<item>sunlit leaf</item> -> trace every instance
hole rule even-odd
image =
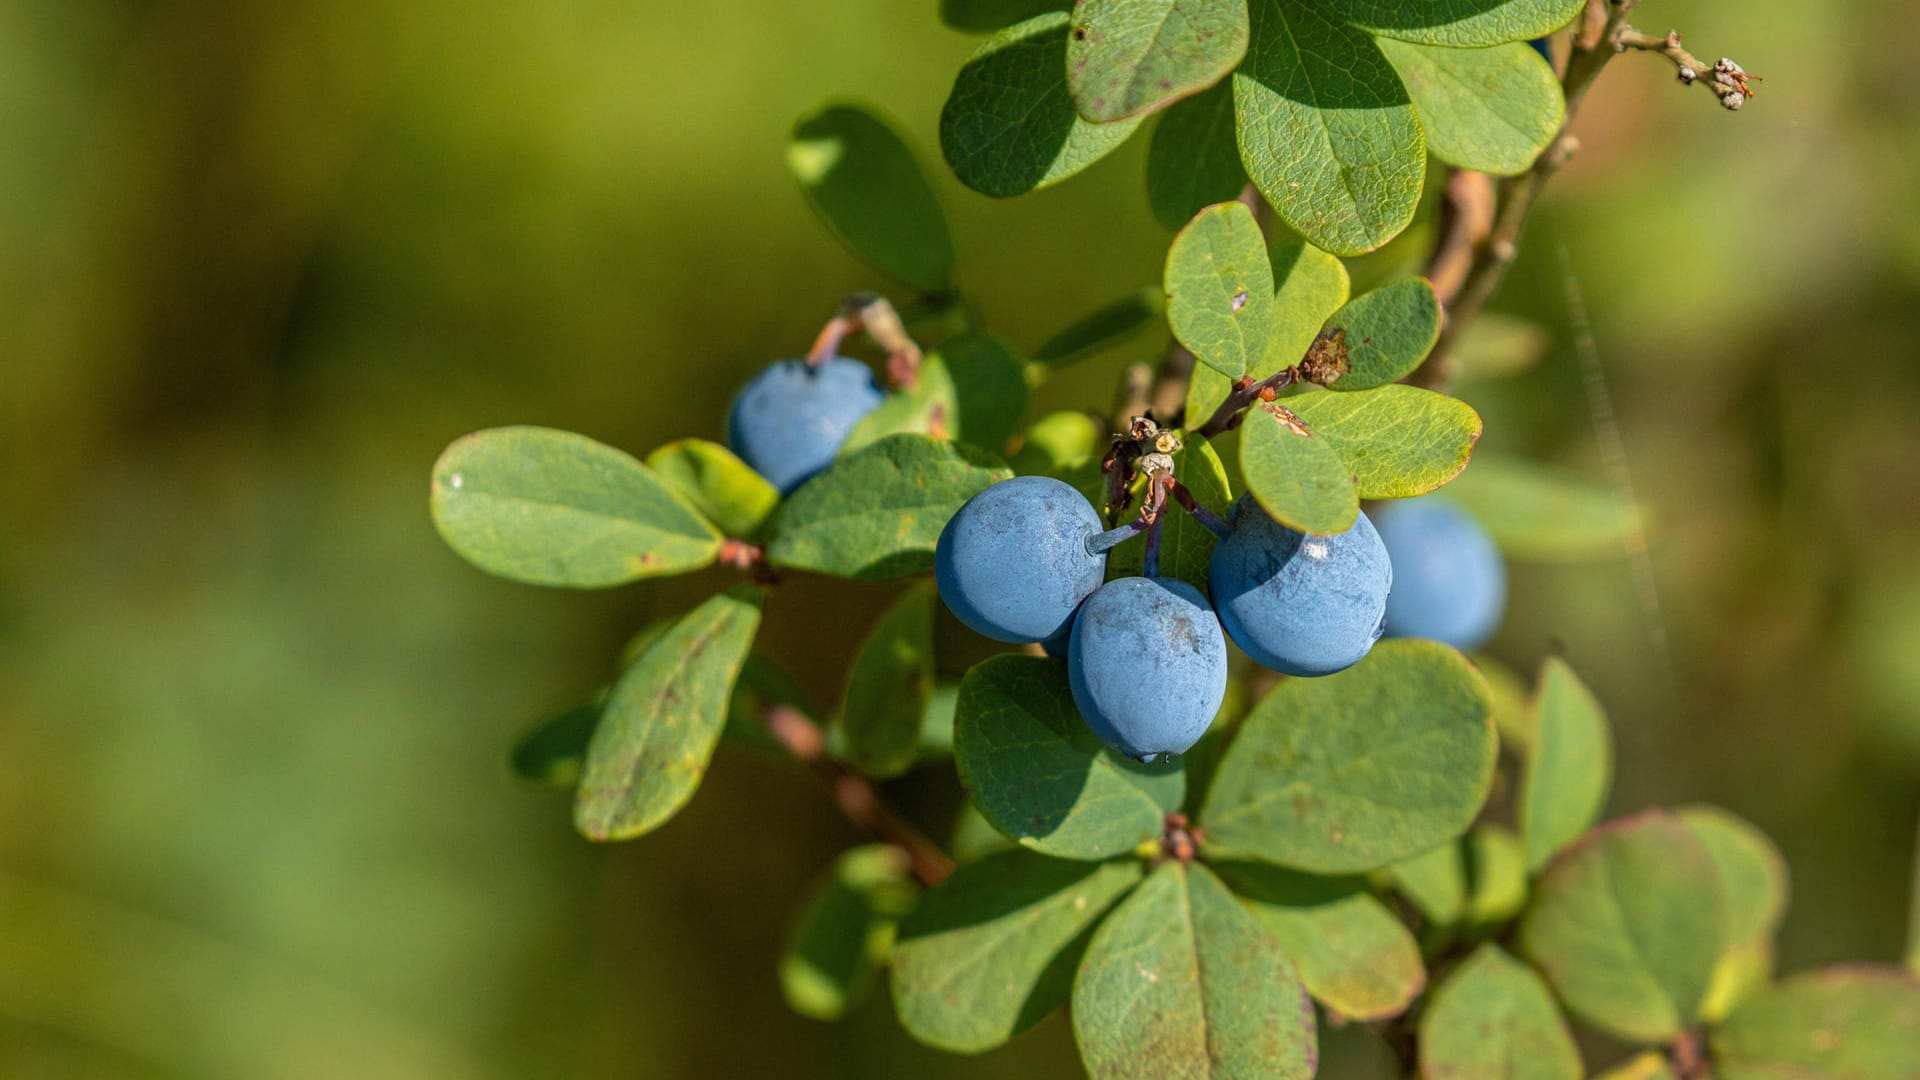
[[[1258,862],[1214,864],[1222,880],[1242,899],[1293,964],[1308,992],[1332,1011],[1357,1020],[1375,1020],[1400,1014],[1424,987],[1426,976],[1419,949],[1407,927],[1357,880],[1316,877]]]
[[[1230,379],[1236,379],[1263,357],[1273,331],[1274,283],[1264,238],[1248,207],[1232,200],[1203,210],[1176,235],[1167,255],[1164,274],[1168,320],[1174,335],[1201,362]]]
[[[823,222],[850,251],[877,269],[930,293],[945,290],[952,281],[953,245],[945,215],[913,151],[893,127],[864,107],[835,103],[799,119],[792,133],[786,153],[787,165]]]
[[[1568,24],[1581,10],[1584,0],[1427,0],[1410,4],[1401,0],[1321,0],[1331,13],[1383,36],[1462,48],[1474,48],[1540,38]]]
[[[1357,518],[1360,498],[1352,469],[1331,440],[1308,433],[1288,422],[1283,406],[1270,407],[1254,404],[1240,429],[1240,466],[1249,490],[1269,514],[1292,529],[1318,535],[1336,535],[1351,527]]]
[[[1355,297],[1328,318],[1321,332],[1330,350],[1346,369],[1328,388],[1344,391],[1363,390],[1394,382],[1415,370],[1437,342],[1440,325],[1440,306],[1430,283],[1422,278],[1401,279]]]
[[[430,504],[435,526],[453,551],[489,574],[533,584],[587,588],[612,586],[647,577],[687,572],[711,564],[719,551],[720,534],[643,464],[625,453],[578,434],[537,427],[505,427],[477,432],[452,442],[434,465]]]
[[[1535,736],[1523,770],[1518,799],[1518,818],[1530,869],[1539,870],[1558,852],[1578,838],[1601,816],[1610,789],[1613,765],[1612,741],[1605,713],[1598,700],[1565,662],[1552,656],[1542,666],[1534,708]]]
[[[1286,399],[1286,404],[1343,462],[1361,499],[1405,498],[1424,494],[1449,483],[1465,469],[1482,430],[1480,415],[1459,399],[1412,386],[1390,385],[1353,393],[1308,393]]]
[[[838,1019],[867,998],[889,957],[898,921],[911,911],[918,891],[909,873],[909,860],[899,848],[877,843],[846,851],[811,889],[790,935],[779,965],[779,980],[787,1004],[802,1015],[821,1020]]]
[[[1245,54],[1248,38],[1248,18],[1245,0],[1080,0],[1074,6],[1066,60],[1068,86],[1080,115],[1100,124],[1145,114],[1212,86],[1231,72]]]
[[[1487,48],[1448,48],[1382,38],[1377,43],[1401,76],[1422,122],[1429,151],[1439,160],[1458,167],[1506,176],[1524,173],[1559,132],[1566,110],[1560,84],[1547,60],[1525,42],[1518,42]]]
[[[706,440],[691,438],[667,443],[649,453],[645,463],[662,480],[729,537],[752,538],[779,502],[779,491],[725,447]]]
[[[1383,641],[1359,665],[1323,678],[1286,680],[1255,707],[1222,762],[1198,819],[1210,858],[1251,858],[1319,873],[1351,873],[1376,869],[1431,849],[1465,832],[1484,802],[1491,780],[1496,747],[1486,684],[1458,653],[1433,641],[1404,639]]]

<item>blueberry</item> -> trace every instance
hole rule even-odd
[[[1248,495],[1233,508],[1231,534],[1214,548],[1209,567],[1209,587],[1221,622],[1229,636],[1258,664],[1292,676],[1324,676],[1361,661],[1381,635],[1394,572],[1387,550],[1364,512],[1346,532],[1331,536],[1313,536],[1292,530],[1273,519]]]
[[[1067,655],[1071,692],[1086,724],[1102,741],[1125,755],[1144,761],[1186,751],[1205,733],[1222,704],[1227,680],[1227,651],[1219,623],[1198,589],[1178,580],[1126,576],[1107,583],[1088,597],[1074,621]]]
[[[1444,499],[1426,497],[1395,504],[1380,513],[1379,532],[1395,568],[1395,589],[1386,610],[1388,632],[1394,636],[1426,638],[1467,650],[1483,645],[1499,626],[1506,601],[1506,576],[1501,557],[1492,540],[1474,519]]]
[[[742,389],[729,408],[728,445],[739,457],[785,495],[831,464],[853,426],[882,402],[883,396],[866,364],[846,358],[833,358],[816,368],[803,359],[782,360],[766,368]]]
[[[1022,476],[999,482],[969,500],[945,526],[935,549],[935,577],[942,600],[959,620],[986,637],[1009,643],[1044,642],[1067,634],[1078,606],[1105,578],[1106,556],[1087,553],[1087,539],[1101,531],[1100,517],[1082,494],[1064,482],[1045,476]]]

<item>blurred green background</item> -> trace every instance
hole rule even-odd
[[[0,6],[0,809],[0,1071],[11,1077],[591,1077],[1075,1075],[1070,1035],[1059,1018],[986,1059],[947,1058],[909,1043],[882,996],[841,1026],[801,1021],[782,1006],[773,970],[788,911],[814,872],[854,838],[799,771],[724,749],[699,800],[655,837],[597,850],[571,834],[564,796],[515,787],[502,753],[517,730],[603,681],[628,631],[709,591],[718,575],[591,594],[546,592],[485,579],[441,546],[425,513],[429,463],[459,433],[513,421],[568,427],[638,452],[680,435],[716,436],[732,390],[768,359],[799,352],[841,296],[876,282],[817,227],[781,163],[791,120],[833,96],[880,102],[932,156],[938,107],[972,41],[937,24],[931,1],[446,3],[442,0],[12,0]],[[1899,0],[1645,1],[1639,22],[1766,75],[1759,99],[1730,117],[1652,57],[1625,57],[1606,75],[1579,126],[1587,149],[1552,192],[1501,306],[1545,323],[1557,348],[1527,376],[1461,390],[1488,418],[1484,444],[1606,477],[1590,386],[1571,347],[1558,241],[1578,270],[1633,482],[1650,510],[1654,604],[1631,562],[1516,570],[1513,612],[1494,652],[1523,669],[1561,648],[1608,703],[1623,745],[1613,810],[1711,799],[1773,833],[1796,873],[1783,966],[1899,954],[1920,789],[1920,184],[1920,100],[1906,84],[1919,30]],[[1158,278],[1165,243],[1141,190],[1145,138],[1082,177],[1034,197],[998,204],[936,178],[956,226],[964,281],[997,333],[1028,348],[1089,307]],[[829,703],[854,642],[891,587],[795,581],[771,608],[765,642]],[[1104,407],[1120,366],[1158,352],[1150,336],[1076,369],[1039,403]]]

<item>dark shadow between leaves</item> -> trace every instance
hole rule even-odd
[[[1209,867],[1224,881],[1235,894],[1258,903],[1290,909],[1313,909],[1342,901],[1367,890],[1366,881],[1357,877],[1323,877],[1270,864],[1250,861],[1208,862]]]

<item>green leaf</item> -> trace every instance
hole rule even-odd
[[[1477,412],[1458,399],[1412,386],[1390,385],[1353,393],[1309,393],[1286,399],[1286,404],[1343,461],[1362,499],[1404,498],[1425,494],[1451,482],[1465,468],[1483,428]]]
[[[1480,1080],[1489,1076],[1507,1080],[1581,1080],[1585,1071],[1570,1030],[1541,978],[1491,942],[1482,946],[1439,987],[1419,1023],[1420,1076],[1425,1080]]]
[[[522,735],[515,743],[510,753],[509,764],[515,776],[530,783],[556,787],[572,787],[580,777],[586,747],[599,723],[605,699],[598,696],[594,701],[577,706],[547,720]]]
[[[951,1052],[974,1053],[996,1047],[1037,1022],[1064,1002],[1093,924],[1143,876],[1142,864],[1133,860],[1099,863],[1063,861],[1018,850],[992,854],[959,868],[926,896],[901,927],[893,952],[892,996],[901,1025],[919,1041]]]
[[[1249,490],[1272,517],[1293,529],[1317,535],[1335,535],[1353,526],[1359,511],[1359,495],[1351,467],[1329,439],[1301,433],[1279,418],[1279,413],[1257,403],[1250,408],[1240,430],[1240,466]]]
[[[1246,59],[1232,79],[1241,158],[1254,184],[1288,224],[1315,245],[1338,255],[1357,255],[1381,246],[1411,223],[1422,189],[1425,170],[1425,141],[1410,100],[1394,69],[1368,34],[1328,18],[1316,5],[1290,0],[1250,0],[1251,40]]]
[[[1376,869],[1431,849],[1465,832],[1483,803],[1491,783],[1496,748],[1486,684],[1458,653],[1433,641],[1403,639],[1380,642],[1360,664],[1322,678],[1286,680],[1254,708],[1221,765],[1199,818],[1209,858],[1248,857],[1318,873],[1351,873]]]
[[[1395,888],[1437,926],[1469,925],[1482,926],[1507,921],[1523,907],[1527,897],[1527,873],[1523,851],[1515,834],[1503,827],[1487,822],[1476,826],[1465,836],[1387,868],[1386,875]]]
[[[924,357],[919,368],[917,381],[911,389],[898,389],[886,394],[879,405],[865,414],[849,431],[836,455],[838,459],[847,458],[890,436],[909,434],[944,440],[953,437],[959,411],[958,396],[953,377],[942,357],[937,352]]]
[[[664,482],[729,537],[751,538],[779,503],[779,491],[725,447],[706,440],[691,438],[667,443],[649,454],[645,463]]]
[[[911,911],[918,891],[909,874],[909,860],[899,848],[875,843],[845,852],[811,889],[780,960],[779,977],[785,999],[797,1013],[819,1020],[839,1019],[866,999],[890,954],[898,921]]]
[[[1674,811],[1701,842],[1712,860],[1722,886],[1722,935],[1729,945],[1770,939],[1779,926],[1788,904],[1789,880],[1787,863],[1768,837],[1756,827],[1722,808],[1695,804]]]
[[[1524,678],[1503,662],[1484,654],[1476,654],[1473,659],[1492,689],[1495,723],[1506,753],[1518,759],[1524,759],[1534,742],[1537,724],[1532,701],[1532,689]]]
[[[920,734],[916,752],[917,760],[924,761],[951,758],[954,720],[957,707],[959,684],[955,682],[937,682],[928,698],[920,724]]]
[[[1565,116],[1565,99],[1551,65],[1531,46],[1521,41],[1489,48],[1446,48],[1380,38],[1378,45],[1398,71],[1420,117],[1430,153],[1441,161],[1454,166],[1506,176],[1522,174],[1557,135]]]
[[[1600,818],[1610,790],[1614,754],[1606,716],[1598,700],[1564,661],[1550,656],[1542,666],[1534,711],[1536,731],[1520,782],[1517,815],[1530,869],[1536,872]]]
[[[1205,208],[1176,235],[1167,255],[1164,273],[1168,320],[1174,336],[1204,364],[1231,379],[1237,379],[1264,355],[1272,331],[1274,280],[1261,230],[1246,205],[1236,201]]]
[[[1028,405],[1029,391],[1024,365],[1006,343],[985,334],[963,333],[944,342],[936,352],[950,373],[955,401],[954,437],[999,454],[1012,436],[1019,430]]]
[[[880,617],[861,646],[850,672],[841,717],[848,760],[868,775],[885,778],[903,773],[915,763],[923,718],[934,685],[935,667],[933,632],[936,594],[932,581],[923,581],[905,591]]]
[[[590,742],[574,810],[576,828],[591,840],[619,840],[640,836],[663,823],[690,800],[703,777],[727,716],[729,697],[760,621],[761,592],[744,584],[715,596],[678,621],[625,671],[609,693],[602,719]]]
[[[1449,488],[1449,496],[1464,506],[1481,523],[1506,556],[1522,559],[1572,561],[1623,555],[1643,527],[1638,510],[1603,487],[1572,480],[1548,468],[1521,459],[1496,455],[1479,455],[1471,469]]]
[[[1065,11],[1071,7],[1071,0],[939,0],[939,15],[943,23],[957,30],[976,33],[989,33],[1046,12]]]
[[[1206,594],[1208,590],[1208,566],[1218,537],[1185,511],[1175,507],[1169,510],[1161,528],[1160,574],[1187,582]],[[1175,473],[1199,503],[1224,518],[1233,502],[1224,465],[1205,438],[1188,434],[1181,450],[1174,454]],[[1125,543],[1109,552],[1108,571],[1110,577],[1137,575],[1144,572],[1145,541]]]
[[[1309,993],[1331,1010],[1350,1019],[1375,1020],[1399,1015],[1422,989],[1427,978],[1418,946],[1404,925],[1357,880],[1320,878],[1258,863],[1218,863],[1212,867],[1247,906],[1293,964]]]
[[[1432,0],[1410,3],[1400,0],[1320,0],[1332,13],[1381,36],[1460,48],[1476,48],[1543,37],[1568,24],[1581,10],[1584,0]]]
[[[1330,316],[1322,330],[1334,352],[1345,360],[1347,370],[1329,388],[1344,391],[1364,390],[1392,383],[1415,370],[1437,342],[1440,326],[1440,305],[1430,283],[1423,278],[1401,279],[1356,297]]]
[[[1055,334],[1034,353],[1033,361],[1055,369],[1066,367],[1115,344],[1157,320],[1165,309],[1163,290],[1149,286],[1123,297],[1092,312]]]
[[[772,518],[767,558],[776,567],[865,580],[881,580],[930,569],[934,546],[947,521],[971,497],[1012,473],[992,454],[961,444],[905,434],[885,438],[834,464],[790,495]]]
[[[1217,84],[1240,63],[1248,45],[1248,18],[1245,0],[1080,0],[1074,5],[1067,56],[1067,82],[1079,115],[1096,123],[1107,123],[1152,112]]]
[[[1084,1064],[1092,1080],[1162,1080],[1169,1077],[1265,1078],[1269,1080],[1308,1080],[1316,1069],[1316,1037],[1312,1007],[1278,944],[1205,866],[1170,861],[1162,864],[1096,931],[1074,983],[1071,1017]]]
[[[1326,320],[1348,300],[1350,284],[1346,267],[1339,259],[1281,228],[1268,244],[1269,259],[1276,285],[1272,333],[1262,359],[1249,373],[1258,380],[1299,362]],[[1228,396],[1231,381],[1208,368],[1196,367],[1189,382],[1187,413],[1192,427],[1204,422]]]
[[[1898,969],[1858,965],[1827,968],[1790,977],[1740,1008],[1710,1036],[1715,1075],[1722,1080],[1909,1080],[1920,1075],[1920,980]]]
[[[1700,1009],[1702,1021],[1709,1025],[1721,1022],[1742,1004],[1772,985],[1775,980],[1777,958],[1772,938],[1764,938],[1724,948],[1714,970],[1706,997]]]
[[[1201,93],[1172,105],[1157,122],[1148,151],[1147,192],[1154,216],[1164,227],[1177,231],[1186,225],[1202,208],[1235,199],[1248,184],[1235,136],[1235,115],[1231,83],[1224,81]]]
[[[1109,441],[1106,425],[1088,413],[1074,411],[1060,411],[1043,416],[1027,429],[1021,446],[1009,463],[1019,475],[1051,474],[1089,462],[1105,450]]]
[[[785,152],[788,168],[827,227],[852,253],[875,268],[927,292],[945,291],[952,283],[953,245],[945,215],[913,151],[889,124],[864,107],[835,103],[798,120]]]
[[[1667,1042],[1695,1022],[1721,948],[1719,883],[1708,851],[1679,818],[1663,810],[1652,810],[1599,827],[1553,862],[1539,880],[1533,903],[1520,926],[1521,943],[1572,1013],[1627,1043],[1649,1044]]]
[[[712,564],[719,550],[720,534],[643,465],[627,454],[578,434],[537,427],[504,427],[472,433],[449,444],[433,468],[430,504],[433,520],[443,539],[458,555],[490,574],[531,584],[585,588],[614,586],[643,578],[687,572]]]
[[[940,117],[940,138],[944,155],[958,178],[972,189],[993,197],[1011,197],[1059,182],[1079,172],[1120,145],[1139,124],[1138,118],[1107,124],[1092,124],[1077,115],[1065,81],[1069,18],[1064,11],[1040,15],[994,34],[961,70]]]
[[[1064,663],[1048,658],[1002,654],[973,667],[962,681],[955,723],[954,750],[959,776],[982,815],[1011,839],[1045,854],[1074,859],[1098,859],[1125,853],[1162,835],[1165,814],[1179,808],[1184,792],[1184,775],[1176,760],[1143,765],[1108,748],[1086,727],[1073,702]]]

